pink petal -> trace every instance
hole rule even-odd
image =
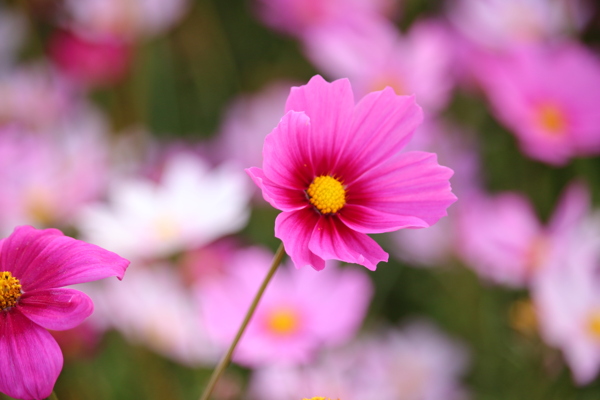
[[[395,214],[401,216],[414,216],[432,225],[442,217],[447,215],[446,210],[449,205],[456,201],[456,196],[452,195],[449,179],[453,173],[451,169],[438,165],[436,154],[421,152],[409,152],[399,154],[388,162],[374,168],[364,175],[352,185],[348,187],[347,203],[362,205],[386,213]]]
[[[387,213],[364,206],[352,204],[347,204],[338,214],[339,219],[347,226],[355,231],[365,233],[381,233],[394,231],[405,228],[424,228],[430,225],[418,217],[407,215],[398,215]]]
[[[262,191],[263,198],[275,208],[280,210],[289,212],[308,207],[310,203],[309,203],[303,190],[285,188],[278,185],[270,180],[260,168],[253,167],[245,170],[248,174]]]
[[[73,328],[77,326],[93,312],[93,304],[91,299],[85,294],[77,290],[64,288],[59,288],[55,289],[42,289],[31,292],[25,292],[19,300],[18,310],[31,320],[44,328],[54,330],[65,330]]]
[[[314,228],[320,217],[311,207],[294,212],[283,212],[276,217],[275,226],[275,236],[283,241],[286,252],[293,261],[296,268],[300,268],[304,266],[310,266],[316,270],[322,270],[325,266],[325,261],[321,258],[312,253],[309,249],[309,242]]]
[[[315,227],[308,248],[316,255],[324,259],[335,259],[351,263],[360,264],[371,270],[375,270],[378,262],[388,260],[388,256],[375,241],[363,233],[357,232],[349,228],[336,217],[321,217]]]
[[[63,359],[61,351],[57,343],[47,331],[29,320],[16,309],[12,309],[8,312],[0,312],[0,391],[12,397],[25,400],[39,400],[44,399],[50,395],[63,365]]]
[[[340,169],[346,171],[344,175],[345,183],[350,184],[361,175],[372,168],[381,164],[404,148],[423,119],[422,109],[417,105],[413,96],[399,96],[389,87],[381,91],[373,92],[364,97],[356,106],[350,131],[352,139],[343,150],[345,161],[340,165]]]
[[[1,243],[0,254],[0,271],[9,271],[21,282],[24,292],[47,288],[53,288],[115,276],[121,280],[130,262],[116,254],[93,245],[63,235],[59,230],[53,229],[38,230],[29,226],[16,227],[12,234]]]
[[[578,181],[569,184],[560,197],[557,205],[548,225],[548,230],[553,233],[558,234],[572,231],[574,227],[578,225],[590,211],[590,195],[589,190],[585,183]]]
[[[289,111],[281,120],[277,126],[265,139],[263,150],[263,166],[264,174],[272,181],[283,187],[303,190],[310,184],[315,175],[310,151],[311,121],[305,113]]]
[[[326,82],[321,76],[316,75],[304,86],[292,88],[286,104],[286,110],[302,111],[310,118],[311,128],[310,145],[314,171],[317,175],[334,173],[336,162],[347,142],[353,139],[350,135],[350,126],[354,105],[354,101],[352,89],[348,80],[344,79],[337,80],[331,83]]]

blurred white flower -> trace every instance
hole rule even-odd
[[[236,231],[244,226],[249,215],[248,203],[250,195],[248,179],[242,170],[225,164],[212,170],[203,160],[189,153],[181,152],[172,155],[166,163],[159,183],[143,177],[116,179],[108,189],[108,204],[94,204],[81,213],[78,225],[86,241],[94,243],[128,258],[133,259],[168,256],[174,253],[206,244],[213,240]]]
[[[127,277],[123,281],[107,280],[97,285],[88,285],[82,289],[93,298],[96,308],[91,321],[104,328],[114,328],[124,335],[131,342],[145,346],[158,353],[175,361],[189,366],[211,365],[217,362],[219,348],[210,341],[202,324],[193,297],[188,288],[184,286],[182,277],[174,266],[166,264],[146,266],[132,264],[127,273]]]

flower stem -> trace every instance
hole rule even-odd
[[[231,360],[234,351],[249,322],[250,321],[261,298],[266,288],[281,262],[285,254],[283,243],[281,243],[275,254],[272,264],[252,302],[236,335],[229,348],[222,358],[213,372],[207,385],[200,399],[201,400],[208,400],[218,380],[225,370]]]

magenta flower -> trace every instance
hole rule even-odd
[[[129,262],[114,253],[66,236],[56,229],[37,230],[29,226],[18,227],[8,238],[0,240],[0,355],[0,391],[12,397],[26,400],[41,399],[48,397],[62,368],[63,356],[57,343],[46,329],[57,330],[68,330],[78,325],[93,312],[93,303],[87,295],[79,291],[61,287],[113,276],[122,278]]]
[[[263,169],[254,167],[246,170],[263,192],[263,197],[273,206],[283,211],[277,218],[275,224],[275,236],[281,239],[288,254],[298,268],[309,265],[318,270],[324,269],[326,259],[334,259],[363,265],[373,271],[379,261],[387,261],[389,255],[366,234],[388,232],[404,228],[421,228],[430,226],[446,215],[446,208],[457,199],[451,192],[449,179],[453,171],[439,165],[435,154],[422,152],[400,152],[422,120],[422,112],[412,96],[397,96],[391,88],[371,93],[355,104],[349,80],[343,79],[329,83],[315,75],[306,86],[292,88],[286,107],[287,112],[278,125],[266,138],[263,150]]]

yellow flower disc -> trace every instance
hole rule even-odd
[[[346,191],[341,181],[329,175],[323,175],[315,178],[308,188],[306,192],[309,197],[310,203],[317,208],[318,211],[323,214],[333,214],[339,211],[346,203]]]
[[[14,306],[15,306],[18,300],[22,294],[20,281],[16,278],[14,278],[10,272],[4,271],[6,272],[0,272],[0,311],[5,310]]]

